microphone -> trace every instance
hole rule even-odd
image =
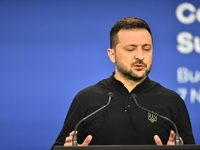
[[[99,112],[110,104],[111,99],[112,99],[114,94],[111,92],[109,92],[108,95],[108,100],[107,104],[101,107],[92,113],[80,120],[76,125],[74,130],[74,134],[72,138],[72,146],[77,146],[77,134],[76,134],[78,126],[84,121],[89,118],[95,114]]]
[[[137,98],[136,94],[132,93],[131,96],[131,97],[139,108],[143,110],[151,113],[163,119],[168,121],[174,126],[176,134],[175,135],[175,145],[180,145],[180,138],[177,127],[173,121],[166,117],[159,114],[155,113],[154,112],[149,110],[145,108],[140,106],[137,102]]]

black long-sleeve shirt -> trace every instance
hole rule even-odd
[[[184,102],[178,94],[162,86],[158,83],[151,80],[147,77],[143,82],[138,85],[129,93],[122,83],[114,78],[114,74],[109,78],[101,81],[94,85],[84,89],[75,96],[67,115],[62,129],[54,144],[55,145],[62,145],[65,143],[65,139],[74,128],[78,121],[90,114],[104,105],[108,102],[108,92],[113,92],[114,96],[109,105],[109,106],[82,123],[80,125],[78,129],[78,143],[82,143],[88,134],[94,136],[90,144],[91,145],[148,145],[155,144],[154,139],[154,135],[159,135],[163,143],[166,144],[169,137],[170,130],[174,130],[173,125],[169,122],[150,113],[144,111],[137,107],[134,101],[129,97],[132,93],[136,94],[139,105],[161,115],[162,115],[172,120],[177,126],[179,133],[185,144],[194,144],[195,142],[192,132],[190,120],[187,109]]]

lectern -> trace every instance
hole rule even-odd
[[[63,146],[56,146],[55,145],[54,150],[200,150],[200,145],[181,145],[165,146],[149,145],[102,145],[98,146],[97,145],[93,146],[86,146],[80,147],[76,146],[78,147],[66,146],[67,147]]]

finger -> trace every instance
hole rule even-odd
[[[172,131],[171,129],[169,138],[168,142],[173,142],[171,143],[175,142],[175,134],[173,130]]]
[[[181,137],[180,138],[180,145],[184,145],[184,143]]]
[[[64,146],[72,146],[72,142],[73,136],[75,132],[73,131],[71,132],[70,132],[68,137],[66,137],[65,141]],[[77,135],[77,130],[76,133]]]
[[[72,140],[72,136],[68,136],[67,138],[66,136],[65,143],[73,141]]]
[[[71,132],[70,132],[69,136],[73,136],[75,132],[73,131]],[[76,130],[76,135],[78,133]]]
[[[70,143],[64,143],[64,146],[72,146],[72,142]]]
[[[72,136],[67,136],[69,137],[66,137],[65,141],[64,146],[72,146]]]
[[[88,135],[85,139],[83,143],[80,145],[78,146],[88,146],[90,143],[92,139],[92,136],[90,135]]]
[[[157,145],[163,145],[163,144],[159,136],[157,135],[154,136],[154,140],[156,144]]]

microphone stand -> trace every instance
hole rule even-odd
[[[140,106],[137,102],[137,98],[136,100],[137,96],[135,94],[131,94],[131,96],[134,100],[134,101],[139,108],[143,110],[151,113],[163,119],[168,121],[174,126],[176,134],[175,132],[175,145],[180,145],[180,138],[177,127],[173,121],[166,117],[159,114],[155,113],[154,112],[149,110],[145,108]]]
[[[108,103],[95,111],[82,119],[77,123],[74,130],[74,134],[72,138],[72,146],[77,146],[78,145],[77,142],[77,134],[76,134],[78,126],[84,121],[92,116],[103,109],[109,105],[111,100],[113,96],[113,94],[114,93],[110,92],[108,94],[109,100],[108,98]]]

